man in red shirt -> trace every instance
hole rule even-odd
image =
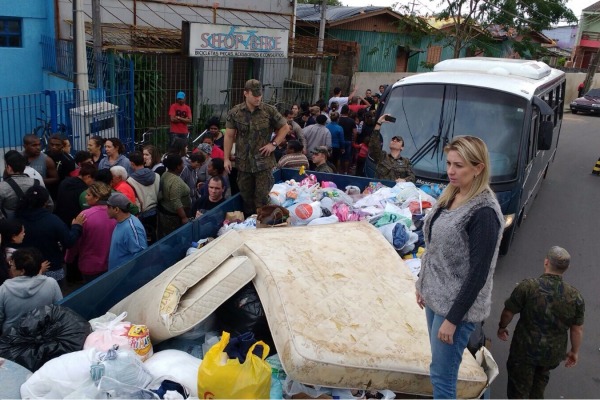
[[[170,139],[171,143],[176,137],[187,139],[189,134],[188,125],[192,123],[192,114],[191,109],[185,102],[186,97],[184,92],[178,92],[176,96],[176,102],[171,105],[169,110],[170,124]]]

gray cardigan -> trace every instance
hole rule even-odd
[[[426,305],[437,314],[444,316],[452,323],[457,324],[461,321],[478,322],[485,320],[490,313],[493,276],[502,235],[503,217],[494,193],[486,190],[454,210],[442,209],[436,206],[425,219],[424,230],[426,250],[422,260],[422,268],[416,287],[423,297]]]

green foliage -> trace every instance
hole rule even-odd
[[[298,0],[298,3],[301,4],[320,4],[323,2],[320,0]],[[327,5],[330,6],[342,6],[343,4],[338,0],[327,0]]]
[[[138,136],[148,128],[156,126],[159,116],[163,111],[166,92],[163,86],[163,75],[157,70],[156,60],[141,54],[128,55],[133,62],[134,68],[134,114],[136,130],[136,140],[140,140]]]
[[[494,40],[487,29],[500,27],[511,32],[510,38],[527,37],[528,33],[535,31],[540,32],[562,21],[576,22],[577,18],[567,6],[567,0],[445,0],[441,3],[445,8],[435,16],[438,21],[447,20],[448,24],[443,32],[449,40],[448,45],[454,49],[454,57],[458,57],[462,48],[474,45],[481,48],[484,44]],[[520,44],[514,39],[515,49],[520,55],[530,57],[539,52],[537,47],[526,41]],[[439,0],[429,0],[434,6],[440,4]],[[419,19],[413,15],[412,19]]]

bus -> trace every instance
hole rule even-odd
[[[381,130],[384,151],[389,151],[390,138],[399,134],[404,140],[403,156],[410,158],[419,184],[447,184],[446,163],[443,147],[457,135],[471,135],[479,137],[488,145],[491,163],[491,187],[495,191],[506,221],[500,254],[506,254],[512,242],[515,230],[526,216],[555,156],[562,124],[566,82],[565,73],[538,61],[473,57],[447,60],[436,64],[433,71],[406,77],[387,88],[383,97],[384,105],[377,111],[396,117],[396,122],[383,124]],[[368,159],[365,173],[374,177],[375,167],[373,159]]]

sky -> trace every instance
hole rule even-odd
[[[421,14],[430,13],[439,9],[435,7],[435,3],[439,5],[440,1],[421,0],[341,0],[342,4],[352,6],[360,6],[371,5],[388,7],[395,3],[406,4],[410,4],[414,3],[414,10]],[[577,18],[579,18],[581,14],[581,10],[597,2],[599,0],[570,0],[566,3],[572,10]]]

